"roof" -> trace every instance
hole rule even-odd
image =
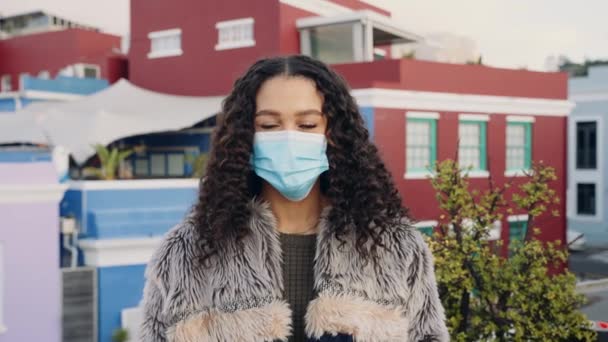
[[[72,155],[77,163],[82,163],[95,153],[92,144],[100,143],[106,145],[118,139],[141,134],[179,130],[193,125],[217,114],[221,108],[222,96],[200,97],[170,95],[151,91],[135,86],[125,79],[121,79],[113,85],[92,95],[86,96],[74,101],[58,103],[42,102],[31,104],[13,115],[0,116],[0,143],[33,142],[64,146]],[[45,136],[45,141],[41,141],[41,136]]]

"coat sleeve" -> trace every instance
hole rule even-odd
[[[173,296],[176,282],[181,279],[184,284],[189,279],[183,279],[188,273],[182,271],[188,268],[185,260],[189,260],[193,257],[187,254],[187,241],[193,240],[192,233],[189,225],[184,221],[172,227],[164,236],[160,244],[153,254],[145,270],[145,283],[141,305],[143,313],[142,322],[140,326],[140,341],[145,342],[167,342],[167,331],[170,327],[171,313],[175,311],[171,309],[176,303]]]
[[[416,228],[412,228],[411,235],[413,243],[407,280],[410,291],[410,296],[407,305],[407,315],[409,323],[408,341],[417,342],[440,342],[449,341],[449,336],[445,321],[445,314],[444,309],[439,297],[434,270],[434,261],[433,256],[428,246],[420,233]]]
[[[146,280],[143,293],[143,299],[142,304],[143,316],[140,334],[142,342],[165,342],[166,340],[165,332],[167,328],[167,324],[164,319],[162,313],[162,309],[165,299],[161,291],[159,284],[150,276],[146,276]],[[146,274],[150,274],[147,270]]]

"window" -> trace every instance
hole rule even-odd
[[[167,174],[170,176],[184,176],[184,172],[185,158],[184,154],[180,153],[172,153],[168,154],[167,165]]]
[[[474,171],[486,171],[486,125],[487,117],[471,115],[467,116],[461,115],[459,126],[459,163],[462,168],[470,168]],[[476,120],[481,119],[486,121]]]
[[[432,118],[424,118],[424,115],[416,116],[409,112],[406,125],[406,168],[407,172],[426,172],[434,163],[436,159],[436,119]]]
[[[12,82],[11,75],[3,75],[1,78],[0,91],[4,92],[8,92],[12,90]]]
[[[84,65],[83,68],[83,73],[82,71],[83,78],[98,78],[99,76],[99,68],[95,66],[88,65]]]
[[[531,167],[531,123],[521,122],[508,122],[506,132],[506,167],[507,171],[512,171],[529,170]]]
[[[316,27],[309,30],[310,50],[310,55],[315,58],[330,64],[335,63],[340,63],[353,62],[355,59],[355,46],[353,38],[355,25],[352,23],[344,23],[340,24],[336,24]]]
[[[523,242],[527,233],[527,229],[528,215],[521,215],[519,216],[511,216],[508,218],[509,224],[509,255],[512,255],[513,249]]]
[[[80,64],[75,64],[73,67],[73,71],[75,72],[75,76],[81,78],[99,78],[100,76],[100,68],[98,65],[92,64],[88,64],[78,63]]]
[[[135,176],[143,178],[152,177],[182,177],[186,176],[186,156],[187,150],[173,151],[162,148],[153,148],[148,152],[138,153],[133,156],[131,160]]]
[[[594,122],[576,122],[576,169],[596,169],[597,165],[597,122],[593,121]]]
[[[438,226],[438,221],[421,221],[414,224],[414,226],[424,235],[430,236],[431,238],[434,231],[434,227]]]
[[[589,215],[593,216],[596,215],[596,185],[593,183],[577,183],[577,215]]]
[[[2,241],[0,241],[0,334],[7,330],[6,329],[4,322],[4,282],[5,278],[4,257],[4,245]]]
[[[181,33],[181,29],[172,29],[168,30],[153,32],[148,35],[150,40],[151,44],[150,52],[148,54],[148,58],[156,58],[182,55]]]
[[[165,172],[166,156],[164,153],[154,153],[150,154],[150,175],[153,176],[165,176]]]
[[[149,166],[149,162],[147,158],[147,156],[144,160],[144,158],[139,158],[135,159],[134,171],[136,176],[148,176],[150,173]]]
[[[244,18],[240,19],[219,22],[215,25],[218,32],[218,42],[214,49],[220,50],[255,46],[254,33],[254,18]]]

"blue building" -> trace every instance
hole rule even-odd
[[[108,87],[108,81],[104,79],[90,78],[84,78],[60,76],[54,79],[47,79],[34,77],[27,75],[23,75],[20,79],[20,89],[15,91],[0,92],[0,112],[13,112],[24,107],[33,102],[46,101],[63,101],[76,99],[82,96],[91,94]]]
[[[590,66],[587,77],[574,77],[569,80],[569,95],[571,100],[577,103],[569,118],[568,131],[569,148],[568,153],[568,229],[577,231],[584,234],[586,242],[589,246],[608,246],[608,203],[605,198],[608,193],[608,162],[606,146],[608,134],[608,66]]]

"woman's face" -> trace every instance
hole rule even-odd
[[[257,93],[256,98],[255,132],[290,130],[313,133],[326,134],[327,118],[322,112],[323,96],[316,88],[314,81],[304,77],[280,75],[264,82]]]

